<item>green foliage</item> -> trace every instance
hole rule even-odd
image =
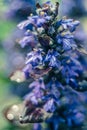
[[[1,29],[0,34],[0,40],[2,40],[7,37],[13,28],[16,27],[16,24],[8,20],[1,20],[0,23],[0,31]]]

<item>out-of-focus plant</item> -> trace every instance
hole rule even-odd
[[[7,18],[9,18],[13,20],[16,19],[14,20],[18,20],[25,19],[28,15],[29,17],[29,14],[33,12],[34,14],[35,7],[34,9],[35,5],[35,0],[11,0],[13,1],[8,1],[8,5],[9,7],[7,13],[6,11]]]
[[[51,123],[51,127],[49,127],[53,130],[58,130],[59,124],[64,123],[68,125],[66,126],[70,128],[72,127],[76,127],[78,128],[83,125],[83,124],[85,120],[85,109],[82,104],[79,98],[81,94],[80,92],[85,91],[87,90],[86,83],[87,83],[87,79],[85,74],[84,73],[85,69],[79,61],[79,57],[81,53],[85,53],[86,55],[86,51],[82,48],[81,44],[77,44],[74,39],[74,35],[73,34],[79,24],[79,21],[75,21],[72,19],[66,19],[68,18],[64,17],[61,19],[58,18],[58,12],[59,4],[57,1],[55,5],[50,4],[52,3],[51,2],[47,2],[42,5],[41,6],[38,2],[36,5],[37,9],[36,10],[36,15],[31,14],[28,18],[28,19],[17,25],[20,29],[25,31],[24,33],[24,37],[18,41],[22,48],[26,47],[29,48],[31,47],[31,51],[28,53],[26,58],[25,65],[22,70],[18,70],[11,75],[11,80],[13,81],[17,81],[18,83],[30,80],[35,80],[29,85],[30,93],[25,96],[24,101],[24,109],[20,117],[20,123],[32,123],[47,122]]]
[[[64,6],[61,5],[63,15],[74,16],[74,17],[78,16],[76,17],[81,17],[85,15],[86,15],[87,11],[86,13],[85,3],[85,0],[82,1],[78,0],[71,0],[73,1],[67,0],[62,0],[62,2],[61,2]]]
[[[20,48],[20,51],[18,46],[16,46],[16,43],[18,41],[14,39],[19,39],[17,38],[22,37],[23,33],[22,31],[19,31],[15,25],[17,24],[17,22],[26,17],[30,15],[30,13],[34,12],[35,6],[35,0],[10,0],[12,1],[7,0],[2,2],[4,6],[6,5],[7,7],[5,11],[4,12],[3,18],[1,22],[0,26],[3,32],[1,32],[1,37],[0,37],[2,41],[2,47],[4,48],[6,55],[7,63],[8,65],[6,67],[7,70],[6,71],[8,75],[15,69],[19,69],[19,68],[23,67],[24,63],[24,53],[21,52],[23,52]],[[11,92],[15,95],[15,94],[19,96],[22,96],[28,91],[27,87],[25,90],[25,88],[23,89],[24,84],[26,87],[26,83],[25,83],[21,85],[23,87],[20,87],[20,92],[19,89],[18,84],[14,83],[10,83],[12,84],[9,86],[11,86],[10,91]],[[26,51],[27,47],[25,50]],[[11,68],[10,66],[11,63]],[[14,52],[16,53],[13,53]],[[13,59],[15,60],[12,60]]]
[[[8,105],[19,102],[19,98],[16,98],[18,97],[14,95],[17,95],[21,97],[27,93],[28,92],[28,88],[27,87],[23,89],[24,86],[26,86],[26,83],[21,85],[20,86],[20,92],[19,89],[18,84],[9,82],[10,80],[8,78],[9,74],[15,69],[19,68],[19,67],[23,66],[24,62],[23,54],[21,52],[20,53],[18,48],[17,50],[16,43],[15,39],[22,36],[22,32],[19,31],[16,26],[17,22],[19,19],[23,19],[23,16],[24,15],[26,17],[30,14],[30,10],[31,6],[30,5],[32,1],[33,10],[34,8],[34,0],[33,1],[27,0],[29,1],[23,0],[18,0],[18,2],[14,0],[0,0],[0,63],[1,61],[0,68],[0,97],[1,95],[0,101],[1,105],[0,109],[0,113],[3,112],[3,108],[5,111],[8,106],[9,110],[12,108]],[[3,114],[0,118],[0,129],[12,129],[10,128],[11,126],[13,130],[14,129],[18,129],[13,126],[14,122],[13,124],[11,121],[12,125],[7,122],[8,121],[3,118]],[[12,2],[15,3],[15,2],[20,3],[15,6],[15,8],[20,8],[27,8],[27,13],[26,15],[26,11],[23,9],[22,13],[23,15],[18,15],[17,14],[17,10],[11,9],[12,3]],[[8,111],[8,115],[9,114],[9,112],[15,113],[11,111]],[[12,63],[12,59],[14,59],[13,61]],[[21,5],[23,6],[19,7]],[[16,115],[13,116],[16,117]],[[9,15],[12,14],[14,15]],[[18,63],[16,62],[19,61]],[[9,66],[12,65],[11,67]],[[10,121],[9,118],[8,120]],[[4,128],[7,127],[9,128]],[[15,55],[14,53],[15,51]],[[15,90],[14,88],[15,86]],[[24,4],[24,7],[23,5]],[[28,7],[25,7],[26,6]]]

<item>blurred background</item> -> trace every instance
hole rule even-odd
[[[17,26],[18,23],[25,19],[32,13],[36,14],[35,13],[35,6],[37,1],[35,0],[0,0],[0,130],[18,130],[22,129],[29,130],[33,129],[31,124],[24,126],[20,126],[20,125],[17,121],[16,123],[17,114],[21,111],[22,105],[21,103],[24,95],[28,93],[29,91],[27,87],[29,83],[17,83],[10,81],[10,77],[11,73],[18,69],[20,69],[23,67],[24,63],[25,56],[28,49],[26,48],[22,50],[20,46],[17,44],[17,40],[23,36],[23,32],[18,29]],[[78,29],[79,33],[77,33],[76,32],[75,37],[80,43],[81,41],[83,45],[87,50],[87,0],[50,0],[53,2],[58,1],[60,2],[59,15],[62,16],[60,17],[65,16],[79,20],[80,20],[80,24],[81,23]],[[84,126],[83,130],[87,130],[87,127],[85,126]],[[42,3],[43,0],[38,0],[38,2]],[[87,62],[87,56],[86,54],[85,59]],[[45,3],[46,0],[44,0]]]

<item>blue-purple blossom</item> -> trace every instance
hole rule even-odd
[[[47,64],[49,64],[47,65],[51,67],[55,67],[59,68],[60,66],[60,62],[57,58],[59,55],[59,53],[55,51],[51,50],[49,50],[46,56],[44,61],[46,65]]]
[[[43,51],[41,49],[39,50],[35,50],[27,54],[26,62],[24,63],[28,64],[32,64],[31,65],[36,67],[37,65],[42,64],[43,59],[42,55]]]
[[[53,99],[49,99],[46,104],[45,104],[43,108],[46,110],[44,111],[50,112],[51,112],[51,113],[55,111],[56,109],[55,103]]]
[[[34,90],[29,94],[25,96],[25,100],[31,99],[29,100],[32,101],[33,104],[38,104],[39,101],[44,94],[45,86],[45,85],[42,79],[37,80],[39,81],[35,81],[29,85],[29,89],[30,88]]]
[[[76,48],[77,46],[74,41],[74,36],[72,34],[68,33],[63,33],[65,34],[61,33],[56,36],[57,43],[61,46],[63,46],[61,47],[65,50],[70,50],[72,48]]]
[[[22,38],[19,42],[19,43],[23,49],[26,45],[32,46],[30,47],[34,48],[36,46],[37,42],[37,40],[35,36],[33,35],[29,36],[26,36]]]
[[[43,61],[44,61],[44,53],[42,49],[38,49],[40,50],[33,50],[32,52],[28,53],[26,58],[25,67],[24,66],[23,71],[25,74],[26,79],[27,78],[31,77],[35,78],[36,77],[37,78],[45,74],[51,70],[51,68],[50,67],[46,68],[45,69],[45,65]]]
[[[34,49],[28,53],[26,59],[24,68],[22,70],[23,74],[24,74],[26,79],[34,79],[35,81],[29,85],[30,93],[25,96],[25,108],[27,109],[24,113],[25,116],[21,117],[21,122],[24,123],[34,122],[45,121],[50,121],[54,123],[55,125],[58,120],[58,124],[59,123],[64,121],[69,127],[82,125],[84,120],[85,120],[85,115],[84,117],[85,110],[80,110],[78,106],[82,105],[79,100],[78,96],[79,96],[76,90],[80,90],[81,85],[80,80],[82,80],[82,77],[84,69],[79,61],[79,55],[77,52],[78,45],[74,40],[74,36],[72,32],[74,32],[79,24],[79,21],[75,21],[72,19],[62,18],[60,21],[58,18],[58,10],[59,4],[60,3],[56,2],[55,6],[52,6],[50,2],[46,2],[41,6],[38,2],[36,6],[37,8],[37,15],[32,15],[27,18],[29,19],[22,22],[17,26],[21,29],[25,29],[25,35],[19,42],[19,44],[23,47],[27,45],[31,46]],[[59,127],[56,124],[57,128]],[[54,121],[52,120],[54,117]]]
[[[28,29],[32,30],[32,27],[36,27],[36,28],[44,26],[44,24],[45,24],[52,18],[49,16],[39,16],[35,15],[37,16],[30,16],[27,18],[29,19],[22,22],[19,24],[18,25],[19,28],[22,29]]]
[[[77,26],[78,26],[80,22],[79,21],[75,21],[72,19],[62,18],[64,19],[60,19],[62,20],[56,22],[56,26],[61,26],[65,29],[63,30],[69,29],[71,33],[72,32],[75,31]]]

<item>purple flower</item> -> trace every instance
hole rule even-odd
[[[42,64],[43,59],[42,55],[43,51],[41,49],[39,50],[35,50],[27,54],[27,56],[25,64],[31,64],[31,65],[36,67],[37,66],[41,64]]]
[[[29,85],[30,93],[25,96],[25,105],[27,108],[27,112],[26,116],[27,120],[26,121],[24,120],[25,123],[30,122],[32,121],[29,119],[36,121],[37,118],[39,122],[40,121],[44,121],[44,116],[46,116],[45,120],[46,120],[50,117],[46,115],[52,114],[51,115],[51,117],[54,116],[54,118],[60,116],[67,122],[68,126],[79,125],[77,124],[82,124],[82,123],[84,119],[81,113],[79,113],[79,110],[75,112],[76,108],[80,105],[79,100],[77,97],[77,93],[75,92],[81,84],[81,82],[79,86],[79,82],[82,78],[83,69],[79,61],[79,56],[75,49],[79,46],[75,43],[73,34],[71,33],[75,30],[79,23],[79,21],[73,21],[73,19],[68,19],[64,18],[60,20],[56,17],[58,14],[58,8],[59,4],[57,1],[55,6],[53,6],[48,2],[42,5],[41,7],[39,3],[37,3],[37,15],[33,16],[29,16],[27,20],[19,24],[18,27],[21,29],[25,29],[25,37],[22,38],[19,42],[23,48],[25,45],[30,45],[35,48],[30,52],[27,55],[24,68],[22,70],[23,77],[26,77],[26,80],[30,78],[35,80],[34,82]],[[81,121],[79,118],[79,116],[83,118]],[[39,107],[39,111],[38,113],[38,109]],[[54,122],[58,121],[55,120]],[[41,120],[39,120],[40,117]],[[54,127],[57,128],[59,127]]]
[[[61,33],[56,36],[57,43],[61,46],[63,46],[61,47],[65,50],[70,50],[72,48],[76,48],[77,46],[74,41],[74,36],[68,32],[69,33]]]
[[[49,112],[53,113],[56,109],[55,103],[53,99],[50,99],[50,101],[49,99],[43,107],[47,112]]]
[[[37,16],[30,16],[29,15],[28,20],[26,20],[18,24],[18,28],[23,29],[28,29],[32,30],[34,28],[32,27],[38,28],[39,27],[43,27],[43,25],[47,23],[51,18],[50,16],[39,16],[35,15]]]
[[[42,50],[35,50],[27,54],[27,56],[24,69],[23,70],[27,78],[27,75],[29,78],[29,74],[30,76],[32,72],[32,75],[35,71],[37,67],[38,68],[42,65],[43,67],[43,58],[41,52],[42,54]]]
[[[37,40],[36,36],[32,34],[31,35],[23,37],[20,41],[19,39],[19,43],[23,49],[26,45],[32,46],[30,47],[34,48],[35,47],[38,41]]]
[[[77,26],[78,26],[80,22],[79,21],[75,21],[72,19],[68,19],[64,18],[59,21],[57,21],[56,26],[61,26],[59,25],[63,26],[64,30],[68,29],[71,33],[72,32],[75,31]]]
[[[55,67],[59,68],[60,67],[60,63],[57,58],[59,55],[59,53],[55,51],[51,50],[49,50],[44,61],[45,64],[49,64],[47,65],[51,67]]]
[[[73,78],[78,77],[78,73],[74,71],[72,67],[71,68],[68,66],[64,66],[61,72],[63,76],[63,77],[66,81],[66,83],[69,83],[70,79]]]
[[[21,30],[25,28],[26,28],[29,24],[31,29],[32,27],[33,26],[31,21],[27,20],[26,20],[22,22],[17,25],[18,28],[21,29]]]
[[[46,23],[45,17],[35,16],[30,16],[32,17],[28,17],[28,19],[31,23],[37,27],[41,27],[44,23]]]
[[[31,77],[35,78],[33,79],[41,77],[43,75],[48,73],[51,69],[50,67],[46,68],[45,69],[45,65],[43,61],[44,60],[44,56],[41,56],[45,53],[41,50],[43,49],[38,49],[40,50],[35,50],[27,54],[26,62],[25,63],[25,68],[24,66],[23,71],[25,74],[26,78]]]
[[[39,101],[40,99],[41,101],[41,98],[44,94],[45,89],[45,85],[42,78],[38,79],[40,80],[35,81],[29,85],[29,88],[32,89],[32,92],[26,95],[25,98],[26,101],[30,101],[33,103],[31,104],[37,105]]]

